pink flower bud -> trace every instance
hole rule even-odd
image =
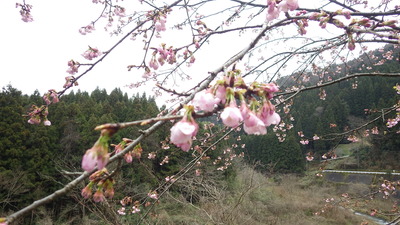
[[[102,190],[98,189],[93,196],[93,200],[96,202],[99,202],[104,201],[104,197],[103,192]]]
[[[92,190],[90,186],[91,185],[87,185],[86,187],[82,189],[81,193],[82,197],[84,197],[86,199],[90,198],[92,194]]]
[[[88,149],[83,157],[82,162],[82,168],[86,171],[92,171],[95,167],[97,163],[97,154],[94,150],[90,149],[89,150]]]
[[[132,155],[130,152],[126,154],[125,153],[124,158],[127,163],[131,163],[133,160]]]
[[[104,193],[104,196],[108,198],[113,198],[115,192],[113,187],[111,186],[113,185],[109,185],[106,189]]]

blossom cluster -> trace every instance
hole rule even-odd
[[[267,133],[267,127],[273,124],[278,124],[282,118],[275,111],[275,107],[270,101],[273,97],[275,92],[279,90],[276,84],[272,83],[265,84],[254,82],[247,86],[241,76],[240,70],[232,70],[213,86],[196,94],[191,105],[185,107],[186,111],[183,119],[174,125],[171,129],[171,142],[185,151],[189,150],[191,146],[193,137],[197,135],[198,126],[193,117],[194,110],[209,112],[213,112],[218,106],[223,108],[220,117],[224,125],[228,127],[237,128],[242,122],[244,130],[247,134],[263,135]]]
[[[379,192],[383,194],[383,198],[388,198],[390,195],[395,193],[396,189],[396,187],[400,186],[400,181],[395,182],[387,181],[389,180],[384,180],[384,181],[381,185],[379,189]]]
[[[79,84],[77,83],[79,82],[75,81],[75,77],[73,76],[69,76],[65,77],[66,82],[65,83],[63,86],[63,88],[68,88],[73,86],[73,85],[77,86]]]
[[[158,48],[153,51],[152,57],[149,63],[149,67],[155,70],[156,70],[160,67],[158,66],[162,66],[167,62],[170,64],[174,64],[176,61],[176,55],[175,51],[172,47],[172,46],[168,48],[167,49],[165,44],[161,44],[161,47]],[[157,56],[158,54],[158,58]]]
[[[81,194],[85,199],[87,199],[93,196],[93,201],[98,202],[104,201],[105,198],[112,198],[114,195],[114,181],[113,179],[105,168],[104,169],[97,171],[90,176],[89,178],[90,182],[89,183],[86,187],[82,189]],[[94,194],[92,194],[93,190],[96,190]]]
[[[32,104],[31,109],[27,116],[30,117],[28,121],[29,124],[32,124],[37,125],[41,123],[42,120],[44,122],[42,123],[46,126],[50,126],[51,124],[51,122],[47,119],[48,111],[48,107],[47,105],[43,105],[40,107],[37,106]]]
[[[89,46],[89,49],[85,51],[82,55],[85,59],[91,60],[95,58],[96,58],[102,54],[103,53],[96,48],[93,48]]]
[[[68,67],[69,67],[67,71],[67,73],[71,74],[72,75],[78,72],[78,69],[80,65],[79,62],[73,61],[75,60],[72,60],[68,61]]]
[[[25,4],[16,3],[16,8],[21,7],[20,12],[20,13],[22,17],[21,19],[25,22],[32,22],[33,20],[31,13],[30,14],[32,7],[32,5],[27,4],[23,3]]]
[[[280,12],[288,12],[289,10],[292,11],[296,10],[299,6],[298,4],[298,0],[284,0],[280,1],[277,5],[277,1],[275,0],[268,0],[267,3],[268,7],[267,14],[267,18],[266,16],[267,21],[271,21],[279,17]]]
[[[83,35],[87,35],[85,34],[90,33],[95,30],[94,24],[89,24],[89,25],[82,27],[79,29],[79,33]]]
[[[132,163],[134,157],[135,158],[140,159],[142,154],[143,150],[140,144],[137,144],[132,151],[130,151],[124,155],[124,158],[127,163]],[[123,141],[121,142],[117,145],[111,145],[115,147],[115,154],[117,154],[123,150],[128,144],[132,142],[132,140],[131,139],[123,138]]]

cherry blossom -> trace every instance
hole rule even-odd
[[[108,142],[110,138],[114,131],[110,131],[105,129],[103,129],[100,137],[96,142],[91,149],[87,150],[85,154],[82,159],[82,167],[84,170],[89,172],[93,170],[96,166],[100,170],[104,168],[108,162],[109,158],[108,149]]]
[[[43,124],[46,126],[51,126],[51,122],[49,120],[45,120]]]
[[[125,208],[126,207],[121,207],[121,208],[117,210],[117,213],[120,215],[126,215]]]
[[[32,8],[32,5],[27,4],[23,3],[24,4],[16,3],[16,8],[21,7],[20,14],[22,17],[21,19],[25,22],[32,22],[33,20],[33,18],[30,12]]]
[[[269,126],[273,124],[275,125],[280,123],[281,119],[279,115],[275,111],[275,107],[270,101],[266,100],[265,100],[262,107],[261,108],[258,113],[259,118],[263,121],[266,126]]]
[[[92,195],[92,184],[94,183],[90,183],[86,186],[84,186],[86,187],[82,189],[81,193],[82,197],[84,197],[86,199],[90,198]]]
[[[233,128],[238,126],[243,120],[243,117],[235,102],[233,101],[232,100],[229,106],[224,108],[223,112],[221,114],[221,118],[223,122],[226,126],[231,127]]]
[[[177,123],[171,128],[171,143],[175,144],[176,146],[181,148],[183,151],[187,151],[190,149],[192,142],[192,137],[196,135],[198,130],[198,125],[194,121],[192,122],[185,121],[181,121]]]
[[[248,134],[263,135],[267,133],[266,127],[262,120],[258,117],[257,116],[254,112],[250,110],[244,102],[242,102],[241,109],[240,108],[244,121],[244,125],[243,127],[245,132]]]
[[[220,100],[215,98],[215,96],[209,91],[211,90],[206,90],[208,91],[203,91],[196,94],[192,102],[195,108],[201,110],[208,112],[210,112],[214,110],[215,105],[219,103]]]
[[[80,65],[79,63],[74,61],[75,60],[72,60],[68,61],[68,67],[69,67],[67,71],[67,73],[71,74],[72,75],[78,72],[78,69]]]
[[[221,104],[225,104],[226,98],[226,88],[222,85],[218,85],[216,88],[215,93],[215,97],[219,100]]]
[[[165,31],[166,29],[166,25],[165,27],[166,21],[166,16],[164,15],[157,17],[154,19],[154,25],[157,32]]]
[[[92,171],[95,167],[97,163],[97,152],[95,150],[91,149],[88,149],[83,157],[82,162],[82,168],[86,171]]]
[[[157,154],[153,152],[149,152],[151,153],[148,153],[148,159],[155,159],[156,155]]]
[[[105,198],[102,190],[101,189],[97,189],[97,190],[93,196],[93,200],[96,202],[99,202],[104,201]]]
[[[115,6],[114,12],[117,16],[121,17],[125,17],[126,16],[125,14],[125,10],[126,12],[125,8],[119,6]]]
[[[138,213],[140,212],[140,208],[139,210],[138,206],[133,206],[132,208],[132,212],[133,214]]]
[[[95,30],[95,28],[93,24],[90,24],[84,27],[82,27],[79,29],[79,33],[83,35],[87,35],[85,34],[90,33]]]
[[[279,17],[280,12],[278,8],[277,9],[275,0],[268,0],[267,5],[268,3],[268,7],[266,19],[267,21],[271,21]]]
[[[178,147],[180,147],[182,150],[187,152],[190,148],[192,144],[192,139],[197,133],[199,128],[198,125],[192,117],[191,114],[193,111],[193,106],[186,106],[186,111],[184,116],[182,120],[175,124],[171,129],[171,136],[170,141]]]
[[[89,46],[89,49],[82,54],[82,56],[86,59],[91,60],[101,55],[103,53],[96,48],[93,48]]]
[[[152,191],[148,193],[148,196],[149,198],[157,200],[158,199],[158,195],[156,191]]]
[[[58,95],[58,93],[53,89],[52,89],[48,91],[48,93],[43,96],[43,99],[46,103],[48,105],[52,103],[56,103],[59,102]]]
[[[302,139],[301,141],[300,139],[300,143],[303,145],[308,145],[309,143],[310,142],[306,139]]]
[[[159,65],[156,59],[154,58],[156,57],[152,57],[152,58],[149,63],[149,67],[155,69],[153,70],[157,70],[159,67]]]
[[[104,195],[107,198],[113,198],[113,197],[115,193],[115,189],[114,191],[113,184],[110,182],[108,182],[108,184],[105,190]]]
[[[75,77],[73,76],[68,76],[66,77],[65,78],[66,82],[65,83],[63,86],[63,88],[68,88],[73,86],[73,85],[77,86],[78,84],[79,83],[75,81]]]
[[[299,7],[298,2],[297,0],[284,0],[282,1],[278,4],[278,8],[280,11],[287,12],[290,10],[291,11],[295,10]]]

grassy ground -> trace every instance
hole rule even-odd
[[[339,157],[344,156],[349,156],[353,154],[355,150],[359,148],[361,145],[361,143],[360,142],[356,142],[354,143],[344,144],[340,144],[336,149],[335,151],[336,153]]]
[[[161,201],[163,202],[155,209],[155,216],[148,221],[151,224],[256,224],[299,224],[310,225],[317,224],[321,225],[328,224],[361,224],[366,219],[355,215],[351,211],[339,206],[339,204],[326,203],[326,199],[339,200],[334,196],[340,196],[340,193],[347,192],[352,193],[358,190],[365,191],[368,187],[352,186],[340,187],[336,185],[328,184],[322,179],[312,175],[300,177],[293,175],[283,175],[269,178],[243,165],[237,168],[237,177],[219,191],[219,198],[211,200],[206,198],[202,199],[196,204],[192,204],[186,201],[183,197],[170,195]],[[368,224],[374,224],[370,220]]]

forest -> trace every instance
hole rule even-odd
[[[33,126],[28,123],[26,113],[32,105],[40,104],[42,96],[38,91],[29,96],[10,86],[2,88],[0,100],[1,126],[0,172],[1,214],[11,212],[28,204],[36,199],[50,194],[79,173],[82,154],[96,141],[98,134],[92,125],[156,117],[166,106],[157,106],[154,97],[144,94],[129,97],[119,89],[114,89],[111,93],[99,88],[90,93],[78,91],[64,95],[51,109],[52,113],[48,118],[51,122],[51,126]],[[261,136],[250,136],[241,131],[230,133],[231,138],[220,142],[214,150],[202,156],[203,160],[190,175],[186,175],[185,179],[193,179],[194,173],[204,173],[203,184],[214,183],[219,179],[226,182],[237,178],[237,171],[232,168],[232,160],[243,157],[247,165],[256,169],[263,174],[274,177],[286,174],[296,174],[303,176],[307,173],[306,162],[307,153],[312,152],[315,158],[321,159],[324,154],[333,154],[338,144],[347,144],[351,142],[342,135],[323,139],[324,135],[358,127],[381,113],[374,110],[389,107],[400,100],[393,89],[399,80],[377,77],[361,77],[356,80],[330,86],[326,89],[327,95],[325,100],[320,99],[317,89],[297,96],[302,104],[293,104],[290,111],[286,116],[295,118],[295,129],[291,130],[283,142],[273,133]],[[148,191],[168,177],[172,177],[181,171],[184,165],[192,160],[195,154],[201,154],[207,138],[222,138],[224,129],[219,117],[199,123],[205,129],[202,133],[203,139],[195,140],[196,153],[185,153],[168,144],[168,132],[172,124],[165,126],[140,144],[142,150],[131,159],[132,163],[123,166],[119,180],[115,187],[114,201],[110,202],[110,208],[117,212],[119,205],[119,201],[127,196],[134,196],[139,199],[145,199]],[[361,149],[362,163],[355,169],[378,170],[400,170],[397,160],[400,156],[400,142],[395,136],[397,132],[379,122],[368,125],[356,134],[363,141],[370,143]],[[99,208],[97,212],[86,212],[84,205],[80,208],[72,208],[79,203],[90,205],[90,201],[84,202],[79,197],[80,193],[73,192],[45,207],[54,216],[58,218],[57,223],[69,221],[82,222],[81,218],[87,215],[107,212],[107,208]],[[208,195],[207,188],[193,184],[195,189],[190,192],[185,185],[178,182],[169,191],[184,196],[188,202],[195,203]],[[130,127],[115,134],[109,143],[117,144],[122,139],[138,135],[140,129]],[[374,69],[384,72],[388,71],[395,72],[399,71],[397,58]],[[300,144],[304,137],[299,137],[299,132],[310,138],[316,134],[322,138],[307,145]],[[366,58],[362,56],[349,63],[348,70],[356,70]],[[365,131],[377,126],[380,133],[370,136],[363,135]],[[284,77],[280,80],[282,87],[289,82],[294,82],[291,77]],[[389,44],[384,51],[395,50]],[[353,89],[348,87],[357,82],[357,88]],[[314,82],[308,81],[305,86],[313,86]],[[33,222],[42,216],[36,213]],[[375,50],[372,55],[378,55],[379,50]],[[333,73],[328,70],[327,77]],[[335,123],[335,127],[328,126]],[[395,54],[399,54],[397,48]],[[381,59],[377,56],[376,61]]]

